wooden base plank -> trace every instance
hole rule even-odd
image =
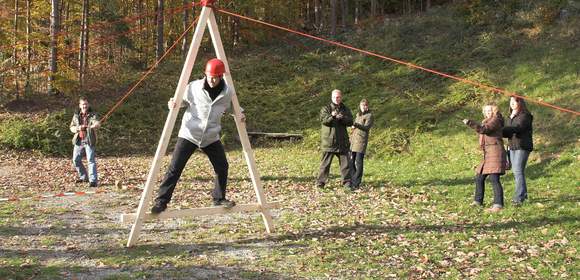
[[[210,215],[223,214],[230,214],[232,213],[261,211],[265,209],[279,208],[280,202],[276,201],[267,203],[263,207],[259,204],[240,204],[228,209],[221,206],[189,209],[175,210],[167,210],[157,215],[149,213],[144,213],[144,221],[149,220],[160,220],[172,218],[178,218]],[[131,213],[129,214],[121,214],[120,219],[122,223],[132,222],[136,219],[137,213]]]

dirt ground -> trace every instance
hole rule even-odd
[[[256,222],[261,222],[257,214],[238,214],[158,221],[145,223],[138,245],[133,248],[124,248],[132,225],[120,223],[120,214],[135,212],[139,202],[150,158],[98,158],[100,187],[92,190],[85,184],[74,184],[76,176],[69,159],[26,155],[14,152],[5,152],[0,155],[0,198],[13,197],[21,200],[0,202],[0,208],[6,218],[0,225],[0,259],[25,259],[24,263],[16,265],[4,261],[0,266],[17,276],[22,268],[27,270],[22,276],[37,278],[51,278],[55,275],[43,275],[48,268],[56,268],[57,278],[74,279],[95,279],[143,276],[149,279],[181,278],[186,279],[246,279],[249,272],[234,268],[215,264],[213,260],[222,258],[255,259],[272,245],[270,241],[259,238],[264,236]],[[228,225],[238,228],[254,228],[255,234],[245,236],[253,238],[243,246],[239,246],[238,240],[223,240],[218,236],[211,236],[228,229]],[[210,197],[207,189],[174,201],[172,207],[180,208],[209,206]],[[98,191],[98,193],[60,197],[37,198],[38,195],[48,195],[74,191],[79,192]],[[288,277],[263,271],[259,278],[279,279]],[[143,265],[134,264],[132,258],[143,259]],[[243,193],[237,199],[250,198],[251,193]],[[199,180],[199,184],[209,187],[212,182]],[[175,192],[177,197],[186,192],[179,189]],[[168,257],[175,258],[175,262],[163,262]],[[158,257],[161,263],[152,267]],[[204,237],[202,243],[196,236]]]

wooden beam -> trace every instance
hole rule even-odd
[[[187,86],[203,36],[208,20],[208,18],[212,11],[211,8],[203,7],[200,16],[185,62],[175,93],[174,98],[176,104],[174,108],[170,110],[163,129],[155,155],[145,185],[140,201],[134,223],[131,230],[127,244],[127,247],[130,247],[136,243],[142,226],[143,218],[150,201],[153,190],[161,165],[162,158],[165,154],[181,104],[185,90]]]
[[[304,135],[300,134],[286,133],[276,133],[258,132],[248,132],[246,133],[250,136],[262,136],[274,138],[298,138],[302,139]]]
[[[232,105],[235,117],[234,116],[237,129],[250,175],[257,198],[258,204],[262,205],[266,205],[266,199],[263,190],[259,172],[256,165],[253,151],[247,133],[245,123],[241,118],[241,110],[237,96],[228,62],[218,28],[214,13],[210,13],[208,20],[208,28],[216,54],[217,58],[223,61],[226,69],[224,76],[227,85],[232,91]],[[267,232],[270,233],[273,231],[273,224],[272,217],[268,208],[261,207],[261,211],[263,220]]]
[[[226,214],[246,212],[254,212],[266,209],[278,208],[280,204],[277,200],[276,202],[267,202],[264,206],[257,203],[251,204],[240,204],[228,209],[220,206],[177,210],[168,210],[156,215],[149,213],[144,214],[143,219],[146,220],[161,220],[173,218],[192,217],[221,214]],[[121,214],[120,219],[122,223],[133,222],[138,213],[131,213],[129,214]]]

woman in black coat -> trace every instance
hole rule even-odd
[[[529,155],[533,149],[532,133],[533,131],[532,127],[533,117],[529,111],[523,99],[514,96],[510,98],[510,115],[503,130],[503,136],[508,138],[508,145],[509,153],[512,169],[514,175],[516,188],[512,200],[516,206],[522,203],[528,198],[527,187],[525,176],[525,169]]]

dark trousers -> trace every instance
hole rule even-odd
[[[351,184],[353,187],[357,187],[361,184],[363,175],[364,159],[364,153],[355,152],[351,152],[351,165],[352,173]]]
[[[483,203],[485,184],[485,179],[488,177],[488,175],[493,187],[494,197],[493,203],[495,206],[503,207],[504,203],[503,189],[500,180],[500,174],[487,174],[483,175],[481,174],[477,174],[475,180],[476,187],[475,191],[475,195],[474,200],[482,205]]]
[[[195,150],[199,148],[198,146],[182,138],[178,138],[175,148],[173,152],[172,159],[159,190],[158,195],[156,200],[164,203],[168,203],[171,200],[173,192],[178,181],[187,162]],[[201,149],[208,157],[213,167],[215,173],[214,188],[212,194],[214,201],[225,199],[226,188],[228,172],[228,167],[229,167],[224,149],[222,144],[219,140]]]
[[[348,153],[341,153],[323,152],[317,182],[318,184],[322,185],[326,184],[329,174],[333,157],[337,156],[339,160],[342,181],[343,185],[350,185],[351,178],[350,163],[349,157]]]

